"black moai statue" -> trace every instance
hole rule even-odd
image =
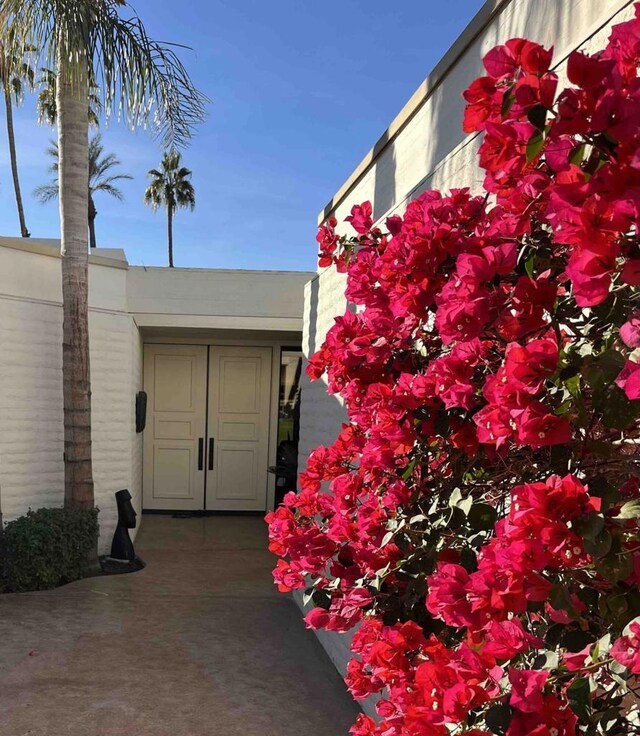
[[[132,497],[128,490],[124,489],[115,493],[118,512],[118,523],[113,537],[110,556],[113,560],[133,562],[136,558],[134,547],[129,535],[129,529],[136,528],[136,513],[131,502]]]

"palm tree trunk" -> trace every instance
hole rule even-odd
[[[169,267],[174,268],[173,255],[173,237],[172,233],[173,213],[173,207],[169,204],[167,208],[168,218],[168,245]]]
[[[58,60],[57,106],[58,120],[59,170],[63,315],[63,387],[65,474],[65,506],[93,507],[94,501],[91,449],[91,404],[88,317],[88,250],[87,246],[88,198],[88,127],[87,104],[88,87],[86,70],[78,71],[78,63],[72,70],[61,38]]]
[[[12,106],[11,97],[11,92],[7,83],[5,81],[4,88],[4,92],[8,138],[9,145],[11,169],[18,213],[21,235],[24,238],[28,238],[30,234],[27,228],[25,218],[21,192],[18,173]]]
[[[96,244],[95,221],[97,214],[97,210],[96,210],[92,195],[90,193],[88,203],[88,213],[89,235],[89,240],[90,248],[96,248]]]

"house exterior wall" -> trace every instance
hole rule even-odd
[[[0,238],[0,500],[4,521],[9,521],[25,513],[29,508],[62,505],[64,484],[63,448],[61,264],[56,244],[36,241],[25,243]],[[92,446],[96,504],[100,509],[100,553],[107,551],[117,520],[114,492],[128,487],[139,505],[140,489],[139,451],[135,433],[134,398],[141,381],[141,361],[139,356],[137,328],[132,317],[126,310],[126,261],[92,257],[89,268],[89,314],[92,393]]]
[[[138,514],[142,509],[142,434],[135,433],[135,395],[143,386],[143,343],[156,341],[267,345],[273,348],[271,420],[273,439],[268,464],[275,464],[280,358],[280,347],[298,345],[301,339],[303,286],[314,274],[299,272],[219,271],[204,269],[149,269],[130,267],[122,250],[98,248],[89,258],[89,322],[92,393],[92,446],[96,505],[100,508],[100,554],[108,551],[117,519],[114,492],[128,487]],[[7,522],[32,509],[63,504],[62,303],[59,241],[0,238],[0,511]],[[269,476],[269,505],[273,504],[274,480]]]
[[[426,188],[479,187],[484,176],[476,164],[480,137],[462,133],[464,103],[462,92],[477,77],[483,74],[482,57],[492,47],[514,37],[526,37],[555,48],[554,57],[562,80],[565,59],[569,52],[580,46],[587,51],[598,48],[605,42],[612,24],[622,22],[633,16],[632,0],[488,0],[458,39],[318,217],[319,224],[333,214],[346,232],[344,220],[354,204],[367,200],[372,201],[375,220],[381,220],[400,209]],[[345,312],[344,278],[332,269],[319,272],[305,290],[303,345],[307,356],[320,346],[335,317]],[[346,415],[336,398],[326,394],[326,386],[321,380],[311,385],[307,379],[303,385],[301,435],[299,468],[304,468],[307,455],[316,446],[330,444],[335,438]],[[319,631],[319,638],[340,671],[344,673],[348,657],[348,636]]]

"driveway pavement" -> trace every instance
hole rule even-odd
[[[146,570],[130,575],[91,578],[48,592],[0,595],[0,735],[5,736],[310,736],[345,736],[357,713],[341,679],[314,636],[304,628],[300,612],[292,600],[276,591],[269,573],[276,560],[266,550],[266,527],[261,518],[236,516],[178,519],[167,516],[145,516],[136,544],[137,553],[147,562]]]

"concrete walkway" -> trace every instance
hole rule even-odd
[[[0,735],[8,736],[345,736],[358,713],[342,681],[312,633],[306,630],[294,601],[276,591],[269,574],[276,560],[266,550],[266,526],[261,518],[226,516],[178,520],[167,516],[145,516],[135,547],[148,568],[132,575],[86,579],[50,592],[0,595]]]

